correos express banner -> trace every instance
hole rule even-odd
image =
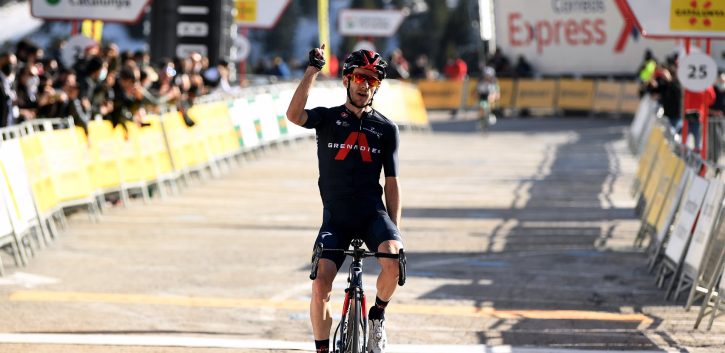
[[[677,50],[675,40],[656,40],[643,38],[634,25],[625,21],[621,9],[615,0],[495,0],[494,6],[496,30],[496,44],[511,61],[514,66],[519,55],[523,55],[532,65],[537,73],[548,74],[623,74],[636,72],[643,59],[644,53],[649,48],[660,61]]]

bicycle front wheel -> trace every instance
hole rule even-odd
[[[364,320],[362,314],[362,299],[360,295],[356,294],[350,305],[346,322],[346,335],[347,341],[345,345],[345,353],[364,353],[365,345],[365,336],[363,328],[364,326]]]

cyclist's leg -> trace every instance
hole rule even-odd
[[[403,247],[403,242],[397,227],[392,221],[381,202],[377,211],[371,222],[366,240],[366,244],[369,249],[380,252],[397,254]],[[381,272],[378,277],[377,282],[377,296],[384,301],[389,301],[392,297],[394,292],[397,287],[398,274],[398,260],[394,259],[386,259],[380,258],[378,261],[381,267]]]
[[[387,259],[379,258],[381,269],[377,282],[377,296],[374,304],[370,306],[368,316],[369,320],[367,350],[373,353],[384,353],[387,345],[387,335],[385,331],[385,310],[396,289],[399,274],[398,259]],[[387,253],[397,253],[403,246],[399,231],[390,218],[381,202],[377,208],[375,215],[371,221],[366,241],[368,248]]]
[[[345,255],[336,253],[323,253],[322,257],[319,262],[317,276],[312,285],[312,294],[310,306],[310,316],[315,340],[325,340],[329,339],[332,322],[331,312],[329,304],[333,282],[337,272],[344,260]],[[338,231],[332,224],[332,214],[325,208],[323,218],[323,223],[318,234],[315,244],[322,242],[325,249],[340,249],[349,247],[350,240],[345,234]]]

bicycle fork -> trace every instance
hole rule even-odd
[[[336,332],[340,331],[340,340],[336,342],[335,353],[341,353],[358,352],[362,353],[366,351],[367,339],[367,328],[368,324],[367,317],[367,307],[366,298],[362,286],[362,267],[353,265],[348,278],[349,287],[345,291],[345,297],[342,310],[342,318]],[[356,308],[359,304],[360,308]]]

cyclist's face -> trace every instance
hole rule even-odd
[[[376,72],[371,70],[356,68],[351,75],[346,76],[345,79],[350,90],[350,96],[354,103],[361,105],[367,104],[372,97],[377,87],[379,86],[380,82],[377,78],[378,77]]]

